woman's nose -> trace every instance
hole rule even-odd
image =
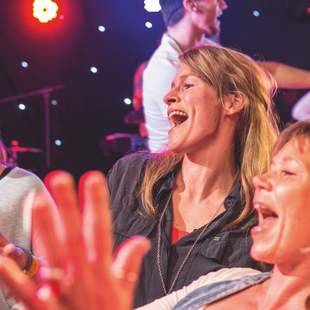
[[[256,189],[260,189],[271,190],[272,186],[271,182],[270,181],[269,176],[266,174],[262,174],[264,175],[259,175],[254,177],[253,180],[253,184],[255,188]]]
[[[177,97],[174,91],[172,90],[170,90],[166,95],[164,98],[165,105],[166,103],[168,106],[173,103],[177,101]]]

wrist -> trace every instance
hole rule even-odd
[[[40,265],[37,259],[32,255],[31,251],[23,247],[17,246],[16,247],[24,253],[25,257],[25,263],[23,268],[22,269],[25,274],[30,277],[32,277],[36,274],[39,269]]]

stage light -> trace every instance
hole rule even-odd
[[[95,66],[91,66],[93,67],[90,67],[90,71],[94,74],[95,74],[99,71],[98,70]]]
[[[253,10],[253,13],[252,11],[253,16],[258,17],[260,16],[260,12],[257,10]]]
[[[152,23],[148,21],[146,22],[145,23],[145,27],[149,29],[151,29],[153,25],[152,24]]]
[[[160,5],[159,0],[144,0],[144,9],[148,12],[159,12],[161,10],[161,6]]]
[[[133,101],[129,98],[125,98],[123,101],[126,105],[130,105],[132,102]]]
[[[63,142],[59,139],[55,139],[54,144],[57,146],[62,146]]]
[[[19,110],[23,111],[26,110],[26,105],[22,103],[19,103],[18,106]]]
[[[26,61],[21,61],[21,67],[26,68],[29,66],[28,62]]]
[[[99,25],[98,28],[99,31],[101,32],[105,32],[106,29],[103,25]]]
[[[51,101],[51,105],[56,106],[58,103],[56,99],[52,99]]]
[[[33,3],[33,16],[38,19],[41,23],[46,23],[52,20],[57,17],[58,6],[57,3],[51,0],[35,0]]]

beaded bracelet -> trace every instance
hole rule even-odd
[[[40,267],[40,265],[38,261],[34,256],[32,259],[32,262],[30,268],[26,270],[24,268],[24,273],[31,278],[37,273]]]
[[[23,271],[27,276],[32,277],[36,274],[39,269],[40,265],[36,258],[32,255],[31,251],[25,248],[20,246],[17,246],[15,247],[23,251],[26,256],[26,263],[23,269]]]

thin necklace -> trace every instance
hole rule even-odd
[[[197,243],[203,235],[206,230],[211,222],[212,222],[218,213],[224,201],[218,206],[212,215],[212,216],[208,224],[204,225],[203,228],[196,238],[194,242],[188,251],[183,260],[180,266],[177,271],[175,276],[169,289],[168,290],[164,281],[162,272],[161,267],[160,259],[161,255],[160,251],[161,231],[162,221],[165,213],[169,205],[170,200],[172,196],[171,194],[169,199],[168,199],[164,209],[163,210],[160,217],[158,226],[157,243],[157,266],[163,291],[164,291],[165,295],[169,294],[172,292],[178,278],[183,268],[191,254]]]

